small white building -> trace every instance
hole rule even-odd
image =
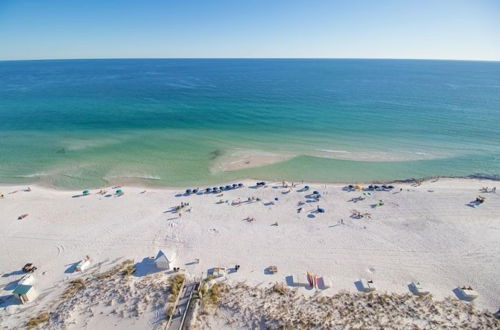
[[[75,268],[76,271],[83,272],[91,265],[90,257],[88,256],[85,257],[85,258],[78,262],[78,263]]]
[[[360,281],[362,288],[362,290],[365,292],[371,292],[376,290],[375,284],[374,284],[373,280],[360,279],[359,283]]]
[[[160,249],[154,261],[156,265],[157,268],[161,270],[169,270],[173,267],[173,263],[175,259],[175,254],[172,250],[166,253],[161,250]]]
[[[37,294],[37,293],[33,286],[31,285],[20,284],[14,289],[13,294],[17,296],[20,300],[22,304],[24,304],[34,300],[36,298]]]

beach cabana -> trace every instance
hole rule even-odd
[[[35,282],[35,278],[33,274],[29,273],[31,274],[27,274],[21,277],[18,284],[27,285],[31,285]]]
[[[34,300],[36,298],[37,294],[37,293],[33,286],[31,285],[20,284],[14,289],[13,294],[19,298],[22,304],[24,304]]]
[[[156,265],[157,268],[161,270],[168,270],[172,268],[173,263],[175,259],[175,255],[173,251],[168,251],[170,252],[166,253],[161,250],[160,249],[154,261]]]
[[[373,281],[372,280],[360,279],[361,287],[362,285],[362,290],[365,292],[371,292],[376,290],[376,288]]]

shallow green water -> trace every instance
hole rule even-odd
[[[478,174],[494,177],[500,174],[500,63],[491,62],[416,61],[398,60],[72,60],[68,61],[34,61],[0,62],[0,183],[41,182],[64,188],[97,187],[112,182],[136,182],[157,185],[183,186],[209,184],[246,178],[328,181],[357,181],[388,180],[440,175],[459,176]],[[239,153],[266,152],[295,155],[290,160],[262,167],[229,172],[214,171],[215,167],[235,151]]]

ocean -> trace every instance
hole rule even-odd
[[[117,183],[134,183],[157,186],[194,187],[251,178],[270,180],[341,182],[385,181],[436,176],[479,176],[500,178],[500,62],[436,61],[422,60],[291,59],[119,59],[100,60],[0,61],[0,183],[21,184],[39,183],[61,188],[94,188]],[[269,160],[262,166],[252,167],[261,158]]]

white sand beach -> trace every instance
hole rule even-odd
[[[481,187],[499,185],[493,181],[466,179],[435,179],[418,184],[396,183],[391,191],[345,191],[342,184],[309,184],[310,190],[304,193],[302,183],[291,189],[282,187],[282,183],[268,182],[266,187],[254,188],[255,181],[245,180],[243,188],[223,192],[222,197],[215,194],[184,195],[181,189],[157,189],[127,186],[121,187],[124,195],[117,197],[114,193],[116,189],[105,188],[112,196],[97,194],[98,190],[91,190],[89,195],[72,198],[82,192],[60,191],[34,185],[28,193],[25,186],[1,186],[4,197],[0,199],[0,300],[0,328],[11,329],[21,327],[31,318],[43,312],[55,313],[45,327],[66,329],[157,328],[163,325],[165,297],[163,293],[169,274],[164,271],[152,270],[149,257],[155,256],[159,249],[176,252],[175,264],[188,278],[205,277],[209,269],[219,266],[231,268],[237,264],[242,267],[236,272],[230,273],[222,280],[229,285],[240,283],[263,290],[277,283],[289,284],[289,278],[309,271],[322,276],[329,288],[325,290],[291,287],[298,295],[330,297],[342,291],[357,293],[356,282],[360,279],[374,280],[379,293],[407,294],[409,282],[418,281],[426,286],[435,300],[458,299],[453,290],[460,286],[473,286],[479,298],[467,303],[479,310],[497,311],[500,306],[500,243],[500,193],[481,193]],[[61,300],[61,295],[72,280],[107,270],[128,259],[133,259],[137,269],[128,283],[119,278],[101,285],[90,284],[69,302]],[[22,275],[21,268],[27,263],[32,263],[38,268],[34,273],[38,298],[22,306],[11,294]],[[71,266],[87,255],[91,256],[91,266],[83,272],[70,272]],[[467,205],[480,195],[485,197],[484,203],[475,206]],[[265,268],[274,264],[279,272],[269,275]],[[171,209],[182,203],[190,203],[178,213]],[[309,196],[315,190],[323,196],[317,201]],[[354,210],[365,216],[360,218],[352,217]],[[246,202],[249,197],[256,197],[259,201]],[[324,209],[324,213],[316,212],[318,206]]]

